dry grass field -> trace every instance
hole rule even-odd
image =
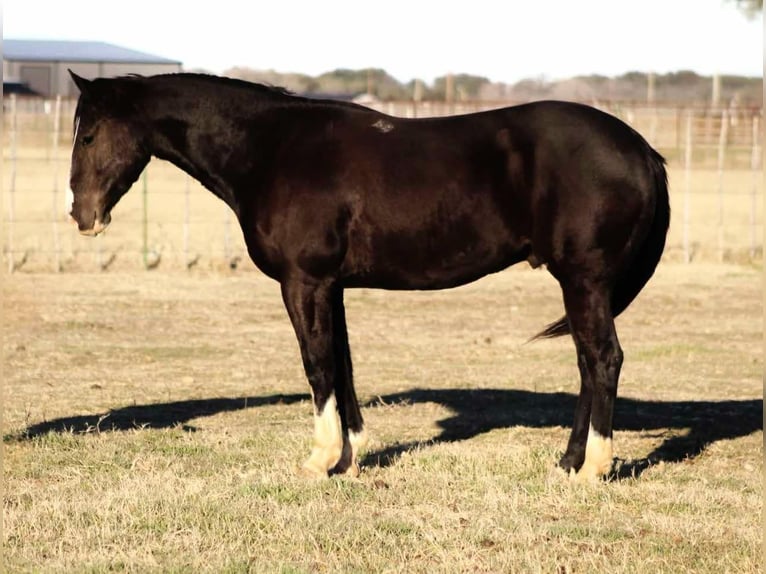
[[[626,355],[615,422],[615,470],[608,483],[575,485],[553,468],[568,439],[578,375],[570,339],[524,344],[525,340],[562,312],[558,288],[547,272],[519,267],[448,292],[410,293],[358,290],[347,294],[348,321],[359,394],[371,438],[359,478],[309,482],[294,473],[311,446],[311,407],[297,347],[275,284],[249,268],[224,274],[197,267],[190,272],[18,273],[3,277],[5,569],[9,572],[543,572],[547,573],[604,572],[763,572],[762,536],[763,484],[763,290],[760,270],[748,266],[665,263],[617,325]],[[115,213],[115,233],[136,233],[134,225],[120,225],[120,212]]]

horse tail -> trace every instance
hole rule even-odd
[[[649,231],[630,262],[625,266],[614,287],[611,301],[613,317],[617,316],[626,309],[652,276],[663,252],[670,220],[670,211],[667,173],[665,167],[665,159],[646,143],[648,168],[654,182],[655,200],[654,213]],[[556,322],[552,323],[530,340],[553,338],[571,333],[566,315]]]

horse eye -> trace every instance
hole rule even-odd
[[[94,138],[94,136],[90,135],[89,136],[85,136],[82,138],[82,142],[84,146],[88,146],[89,145],[93,142]]]

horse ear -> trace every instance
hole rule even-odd
[[[85,93],[89,92],[92,81],[86,79],[81,77],[76,74],[70,69],[68,69],[69,74],[81,93],[85,94]]]

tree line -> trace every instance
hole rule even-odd
[[[642,72],[629,72],[619,76],[583,75],[565,79],[553,80],[543,77],[526,79],[510,84],[491,81],[485,77],[468,74],[456,74],[437,78],[430,84],[417,79],[402,83],[382,69],[374,68],[360,70],[338,69],[316,76],[294,73],[282,73],[271,70],[265,71],[235,66],[223,73],[228,76],[286,88],[293,92],[312,96],[350,99],[363,94],[369,94],[382,101],[422,100],[427,101],[456,101],[489,100],[521,102],[548,98],[580,101],[613,100],[637,102],[651,100],[671,103],[710,102],[714,88],[713,78],[690,71],[681,71],[664,74],[649,74]],[[763,83],[761,78],[726,75],[719,77],[720,103],[760,106],[763,100]]]

